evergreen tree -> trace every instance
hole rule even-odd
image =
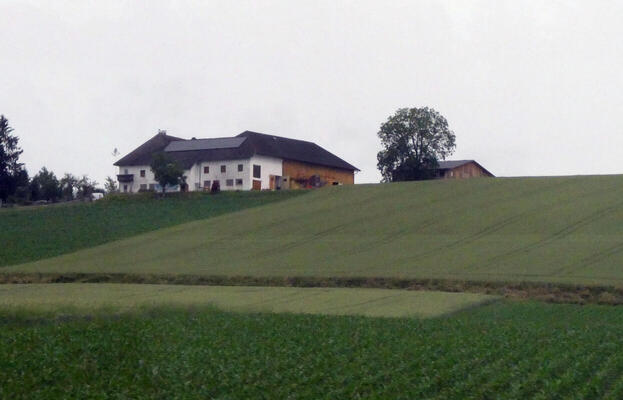
[[[13,129],[9,125],[8,120],[2,115],[0,115],[0,200],[6,201],[9,196],[13,196],[18,186],[18,182],[24,164],[19,163],[19,158],[23,151],[18,146],[19,137],[12,135]]]

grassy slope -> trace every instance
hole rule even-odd
[[[32,207],[15,210],[0,210],[0,267],[58,255],[154,230],[194,220],[207,218],[242,209],[289,198],[302,192],[221,193],[217,196],[200,195],[178,196],[160,200],[148,195],[115,198],[113,201],[103,200],[93,203],[64,204],[42,207]]]
[[[333,187],[287,201],[161,230],[60,257],[8,268],[7,271],[172,273],[271,276],[351,276],[437,278],[516,281],[523,280],[576,283],[623,284],[623,176],[593,176],[589,177],[515,178],[420,182],[394,184]]]
[[[336,315],[361,315],[377,317],[403,317],[408,316],[433,317],[492,301],[496,297],[469,293],[455,293],[375,289],[347,289],[221,286],[198,286],[127,284],[101,284],[44,284],[22,285],[0,285],[0,309],[11,310],[18,313],[24,310],[45,313],[91,313],[103,309],[107,311],[127,311],[142,307],[167,306],[193,307],[211,305],[230,311],[284,312]]]
[[[500,302],[443,318],[425,320],[273,314],[233,314],[215,311],[197,312],[165,311],[148,315],[123,315],[119,317],[59,322],[13,320],[0,314],[0,366],[0,398],[20,399],[67,398],[303,398],[308,399],[341,398],[466,399],[623,399],[623,342],[619,339],[623,325],[623,311],[619,307],[558,305],[536,303]]]

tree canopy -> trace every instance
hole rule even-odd
[[[107,175],[104,185],[105,192],[108,194],[113,193],[118,191],[118,188],[117,183],[112,177],[108,176]]]
[[[184,173],[183,169],[170,156],[165,153],[156,153],[153,157],[150,167],[154,175],[155,180],[158,182],[162,189],[162,192],[165,193],[167,185],[172,186],[184,184],[185,179],[183,175]]]
[[[62,195],[62,189],[56,175],[51,171],[44,167],[32,178],[30,185],[31,199],[38,200],[57,201]]]
[[[76,186],[78,190],[77,193],[77,198],[81,200],[91,200],[92,196],[96,189],[97,183],[96,181],[89,179],[87,175],[83,175],[82,178],[77,181]]]
[[[452,154],[455,148],[455,136],[453,131],[449,129],[447,120],[438,112],[432,108],[425,107],[421,108],[400,108],[382,124],[378,133],[383,148],[377,155],[377,166],[385,182],[429,179],[434,177],[439,160],[443,160],[448,156]]]
[[[65,173],[63,177],[60,180],[60,184],[62,192],[62,197],[66,200],[73,200],[74,196],[74,189],[78,190],[77,189],[78,181],[77,177],[70,173]]]

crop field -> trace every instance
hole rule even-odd
[[[306,398],[503,399],[622,399],[623,391],[623,306],[556,304],[524,300],[510,300],[484,294],[353,288],[168,285],[144,282],[241,283],[246,281],[287,285],[299,279],[300,286],[340,279],[355,286],[386,279],[420,279],[480,282],[485,291],[495,283],[515,282],[522,291],[535,282],[547,296],[564,287],[544,283],[578,285],[578,296],[589,296],[581,285],[607,285],[613,290],[594,294],[605,302],[623,289],[623,176],[482,179],[332,187],[299,196],[300,192],[199,195],[161,200],[134,196],[96,204],[0,211],[0,282],[19,282],[18,278],[47,273],[50,280],[65,283],[72,273],[94,283],[0,284],[0,398]]]
[[[425,278],[513,282],[526,281],[623,286],[623,176],[585,176],[573,177],[476,179],[461,181],[437,181],[332,187],[281,202],[163,229],[57,257],[4,268],[6,272],[58,272],[155,274],[160,273],[274,277],[308,276],[312,277],[376,277]]]
[[[0,209],[0,267],[50,257],[93,246],[190,221],[208,218],[223,214],[294,197],[303,192],[297,191],[284,192],[222,193],[216,196],[200,194],[190,194],[186,196],[172,196],[164,200],[156,198],[151,194],[127,196],[120,196],[91,203],[77,203],[15,209]]]
[[[362,315],[374,317],[434,317],[493,301],[496,297],[478,294],[378,289],[349,289],[219,286],[154,285],[142,284],[73,284],[60,284],[0,285],[0,309],[8,313],[37,312],[46,316],[97,313],[102,312],[125,312],[145,308],[162,306],[189,307],[213,306],[227,311],[256,312],[279,312],[336,315]]]
[[[503,301],[471,309],[445,317],[429,319],[249,313],[231,313],[210,309],[194,310],[162,309],[144,313],[59,320],[31,319],[0,314],[0,398],[23,399],[66,398],[296,398],[304,399],[355,398],[434,399],[623,399],[623,342],[619,339],[623,326],[623,311],[620,307],[563,305]]]

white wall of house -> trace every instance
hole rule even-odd
[[[270,175],[281,176],[283,172],[283,160],[278,158],[263,156],[259,155],[255,155],[249,160],[250,166],[250,175],[249,173],[250,179],[257,179],[252,176],[253,172],[253,165],[259,165],[261,168],[260,174],[261,186],[262,189],[270,189]]]
[[[214,161],[197,163],[184,172],[189,191],[203,191],[206,184],[211,187],[214,180],[219,180],[221,190],[252,190],[252,180],[261,180],[261,189],[270,189],[270,175],[281,176],[283,171],[282,160],[277,158],[255,155],[249,159]],[[152,184],[158,190],[160,189],[149,166],[135,166],[119,167],[119,174],[134,174],[134,181],[127,183],[119,182],[119,192],[138,192],[141,188],[149,189]],[[253,177],[253,165],[260,165],[260,179]],[[166,191],[178,191],[179,187],[168,189]],[[145,176],[141,177],[142,169]],[[224,171],[220,168],[224,166]]]
[[[149,189],[151,188],[160,192],[161,189],[159,185],[155,180],[153,172],[151,170],[149,165],[142,166],[119,166],[119,174],[133,174],[133,181],[128,183],[118,182],[119,186],[119,191],[122,192],[135,193],[142,189]],[[167,192],[179,191],[179,187],[167,188]],[[141,177],[141,171],[144,171],[144,177]],[[184,172],[187,174],[188,170]]]
[[[197,164],[191,169],[192,173],[191,177],[193,184],[189,186],[191,190],[197,190],[197,184],[200,186],[198,190],[202,190],[206,185],[211,186],[215,180],[219,181],[221,190],[251,190],[249,166],[249,159],[241,159],[239,160],[229,160],[202,162]],[[224,166],[225,172],[220,168]],[[239,166],[241,166],[242,171],[239,171]]]
[[[119,182],[119,188],[120,192],[138,192],[141,184],[145,184],[148,188],[149,183],[153,183],[154,179],[153,173],[151,172],[150,168],[147,164],[146,166],[120,166],[118,174],[133,174],[133,181],[125,183],[123,182]],[[140,177],[140,172],[141,170],[145,171],[145,177]]]

